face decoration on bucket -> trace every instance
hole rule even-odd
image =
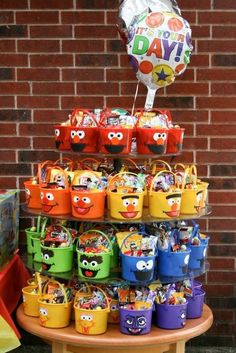
[[[100,270],[101,269],[100,266],[103,262],[103,260],[101,256],[97,256],[97,255],[91,257],[84,254],[80,256],[80,261],[79,266],[83,276],[90,278],[95,278]]]
[[[125,142],[124,140],[123,133],[118,131],[119,132],[113,131],[115,132],[109,132],[106,139],[108,141],[105,141],[104,146],[109,153],[121,153],[123,150],[125,146]],[[122,143],[123,140],[123,145]]]
[[[141,333],[146,327],[147,323],[146,321],[146,317],[142,315],[138,316],[130,315],[126,315],[124,322],[124,326],[127,330],[129,334],[137,335]]]
[[[29,189],[25,188],[25,192],[26,204],[29,205],[31,197],[31,194]]]
[[[60,150],[67,149],[68,141],[67,132],[67,128],[64,126],[65,127],[57,128],[54,130],[55,134],[55,144],[57,149],[62,149]]]
[[[45,250],[43,249],[41,254],[42,256],[42,269],[48,271],[51,267],[52,266],[54,265],[53,260],[54,256],[54,252],[51,250]]]
[[[109,315],[110,321],[114,322],[118,322],[119,320],[119,309],[118,304],[114,303],[111,303],[110,307],[110,311]]]
[[[75,212],[79,215],[83,215],[87,214],[94,205],[92,204],[92,200],[88,197],[84,197],[80,198],[79,196],[74,196],[72,202],[72,206]]]
[[[167,140],[167,134],[163,132],[155,132],[152,137],[153,141],[150,142],[152,143],[147,143],[147,146],[151,152],[157,154],[161,154],[165,152]]]
[[[125,196],[122,196],[124,210],[118,212],[120,213],[122,217],[127,218],[133,218],[137,216],[139,212],[138,207],[139,200],[139,196],[138,195],[134,195],[130,196],[129,195]]]
[[[198,205],[194,206],[198,213],[199,211],[200,213],[202,206],[203,194],[203,190],[199,190],[201,191],[198,191],[196,197],[197,204]]]
[[[40,196],[41,198],[41,203],[43,212],[47,213],[51,211],[53,207],[57,206],[58,205],[54,198],[54,197],[53,193],[44,191],[46,192],[41,192]]]
[[[40,314],[39,320],[40,318],[40,324],[43,326],[45,326],[46,322],[50,319],[48,317],[48,313],[47,309],[43,308],[40,308],[39,311],[39,316]]]
[[[165,211],[163,211],[167,216],[172,217],[178,217],[180,213],[181,195],[182,194],[174,193],[176,194],[171,194],[167,196],[166,197],[167,203],[166,201],[167,210]]]
[[[188,253],[185,257],[183,263],[184,261],[184,265],[179,267],[182,269],[182,273],[185,274],[186,274],[188,270],[188,265],[190,256]]]
[[[141,281],[147,281],[151,279],[152,275],[152,271],[154,263],[152,259],[147,261],[141,260],[136,263],[136,269],[134,272],[136,279],[136,280]]]
[[[71,149],[76,152],[82,152],[86,146],[85,139],[85,132],[82,130],[71,130],[71,134],[70,138],[71,144]]]
[[[96,325],[96,323],[93,319],[93,317],[92,315],[88,315],[82,314],[84,315],[80,315],[80,317],[78,321],[77,322],[80,327],[81,325],[82,333],[84,334],[88,334],[90,333],[90,329]]]
[[[180,313],[179,319],[180,318],[182,322],[181,323],[182,326],[185,326],[186,322],[186,311],[185,310],[181,310]]]

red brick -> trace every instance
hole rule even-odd
[[[181,94],[194,96],[201,95],[207,95],[209,90],[208,83],[200,83],[194,82],[196,83],[179,82],[175,81],[175,83],[169,86],[167,86],[166,91],[167,95],[170,94],[176,94],[181,95]]]
[[[181,10],[184,9],[191,9],[189,10],[196,9],[201,10],[210,9],[211,7],[211,0],[203,0],[205,1],[194,0],[188,1],[190,0],[181,0],[177,2]]]
[[[236,272],[230,271],[231,272],[223,271],[212,271],[208,273],[208,277],[209,281],[211,281],[217,283],[217,282],[230,284],[231,283],[235,283],[236,279]]]
[[[59,97],[55,97],[37,96],[38,97],[32,96],[18,96],[17,99],[17,107],[20,108],[59,108]]]
[[[230,206],[224,205],[224,207],[220,206],[218,206],[214,205],[211,215],[213,217],[235,217],[236,215],[236,206]]]
[[[81,69],[77,68],[79,69],[62,69],[62,73],[63,81],[88,81],[104,81],[104,69],[102,68],[98,69],[86,68],[86,71],[85,69]]]
[[[60,44],[59,40],[18,40],[17,46],[18,50],[18,52],[24,52],[28,53],[30,52],[35,53],[54,52],[59,52],[60,50]]]
[[[194,110],[190,111],[188,110],[176,110],[174,109],[172,113],[172,117],[173,121],[177,123],[186,122],[207,122],[208,120],[208,111],[206,110]]]
[[[0,11],[0,23],[2,24],[13,23],[14,21],[14,16],[13,11]],[[0,7],[1,9],[1,5],[0,3]]]
[[[54,81],[59,80],[59,69],[54,68],[50,69],[44,68],[37,68],[33,69],[29,68],[27,69],[23,68],[18,68],[17,71],[17,77],[19,81]]]
[[[193,138],[185,137],[184,140],[183,145],[185,150],[198,150],[207,149],[208,143],[207,139],[201,138]],[[186,134],[186,136],[189,136],[189,134]],[[181,126],[182,128],[182,125]]]
[[[16,189],[17,187],[17,178],[13,176],[10,177],[12,178],[6,177],[0,177],[0,188],[12,189]]]
[[[36,25],[38,26],[30,26],[30,32],[31,38],[68,38],[72,36],[72,26],[66,25],[60,25],[54,26],[52,25],[40,26]]]
[[[232,285],[223,285],[221,284],[217,285],[213,284],[215,285],[204,285],[204,289],[206,292],[207,299],[209,297],[215,297],[217,292],[217,296],[226,297],[232,296],[234,292],[234,286]],[[210,267],[211,269],[215,269],[214,266],[214,261],[220,261],[222,264],[223,261],[227,259],[210,259]],[[218,267],[218,269],[223,269],[221,270],[228,269],[227,265],[227,261],[224,262],[226,262],[226,267]]]
[[[115,25],[111,26],[106,25],[102,26],[102,25],[91,26],[87,25],[89,26],[75,26],[75,37],[84,38],[91,38],[92,43],[94,39],[99,38],[104,38],[102,39],[111,38],[118,38],[117,29]]]
[[[193,158],[193,152],[187,151],[183,151],[183,153],[181,153],[181,156],[175,156],[174,159],[172,158],[170,158],[174,160],[171,162],[174,163],[192,164],[194,159]],[[202,225],[201,228],[202,229],[203,229]],[[204,223],[204,220],[203,221]]]
[[[199,40],[198,43],[198,52],[222,52],[236,52],[236,49],[234,40],[229,40],[223,39],[225,40],[208,40],[210,41],[204,40]]]
[[[195,24],[197,21],[197,11],[194,11],[192,7],[191,11],[189,11],[183,10],[183,12],[181,8],[181,11],[182,17],[187,20],[190,24]]]
[[[229,83],[212,83],[211,86],[211,93],[214,95],[225,95],[223,96],[230,95],[235,95],[236,93],[236,83],[232,83],[228,82]]]
[[[54,135],[54,131],[53,126],[52,124],[37,124],[37,128],[36,129],[35,124],[23,123],[22,122],[19,126],[19,132],[21,136],[50,136]]]
[[[236,108],[236,101],[234,100],[230,97],[197,97],[196,100],[196,108],[206,108],[223,109],[226,107],[229,109]]]
[[[213,4],[213,8],[216,9],[224,9],[222,10],[229,9],[236,9],[236,4],[234,0],[214,0]]]
[[[77,94],[80,95],[103,95],[101,96],[108,95],[118,95],[119,93],[119,84],[117,83],[113,83],[105,82],[103,83],[99,82],[99,84],[83,83],[79,82],[81,83],[77,83]]]
[[[234,125],[220,125],[220,124],[212,126],[212,125],[201,124],[197,124],[196,126],[196,130],[197,136],[215,136],[213,135],[222,136],[235,136],[236,132],[236,124]]]
[[[62,9],[69,9],[73,8],[73,0],[46,0],[48,1],[40,0],[31,0],[31,9],[57,9],[55,10]]]
[[[30,88],[28,83],[10,82],[0,82],[0,94],[4,95],[7,94],[29,94],[30,92]]]
[[[219,324],[215,325],[209,329],[209,334],[216,335],[224,336],[225,334],[226,336],[235,335],[236,333],[236,328],[235,324],[231,324],[227,323],[228,324]]]
[[[0,44],[0,52],[3,53],[11,52],[15,52],[16,46],[16,42],[17,41],[13,40],[8,39],[8,40],[1,39]]]
[[[34,137],[33,140],[33,148],[36,149],[54,149],[55,147],[54,139],[52,137],[48,137],[48,138],[44,136],[45,137]]]
[[[62,51],[65,52],[81,53],[100,52],[98,53],[104,52],[105,47],[105,43],[104,40],[96,40],[92,41],[84,40],[80,40],[76,39],[78,40],[63,40],[62,43]]]
[[[30,145],[31,143],[29,138],[15,137],[13,138],[12,136],[8,138],[4,137],[0,138],[0,146],[4,146],[4,149],[15,149],[30,148]]]
[[[66,121],[69,113],[71,113],[72,109],[71,107],[70,110],[45,110],[47,109],[39,110],[34,110],[34,121],[37,122],[51,122],[55,124],[59,123],[60,122]]]
[[[210,191],[209,194],[209,203],[212,204],[221,204],[223,205],[228,203],[229,201],[229,194],[224,191]],[[235,204],[236,204],[236,192],[230,192],[230,203]]]
[[[2,53],[0,56],[0,65],[3,66],[11,67],[12,66],[28,66],[28,56],[23,54],[6,54]]]
[[[197,160],[199,160],[203,163],[216,163],[219,161],[221,161],[221,163],[235,163],[236,161],[236,156],[235,152],[197,152]]]
[[[228,138],[228,137],[224,139],[220,137],[215,139],[211,138],[210,141],[210,149],[213,150],[230,150],[235,148],[235,136],[231,137],[233,138]]]
[[[75,83],[56,82],[46,83],[40,83],[34,82],[33,85],[33,94],[37,95],[39,94],[46,95],[44,94],[51,95],[63,95],[63,94],[67,95],[71,94],[70,95],[75,93],[74,84]]]
[[[236,66],[236,55],[230,54],[225,55],[223,54],[214,54],[216,55],[212,55],[212,64],[213,66],[232,67]]]
[[[19,24],[45,24],[58,23],[59,19],[59,13],[56,11],[17,11],[16,14],[16,23]]]
[[[109,81],[131,81],[131,80],[136,82],[136,77],[133,71],[129,69],[110,69],[108,68],[106,72],[108,82]]]
[[[225,310],[214,310],[214,320],[221,322],[226,322],[226,323],[230,322],[234,320],[234,314],[232,310],[228,310],[224,309]]]
[[[0,9],[21,9],[28,8],[28,0],[20,0],[22,1],[14,0],[1,0],[0,5]]]
[[[75,97],[62,97],[61,100],[61,105],[62,109],[72,109],[72,107],[88,107],[92,109],[93,108],[99,108],[104,106],[105,104],[104,98],[103,96],[97,97],[92,96],[90,97],[86,95],[87,96]]]
[[[190,62],[189,67],[208,67],[209,65],[209,55],[199,54],[195,55],[193,54],[190,59]]]
[[[229,24],[231,25],[236,23],[236,17],[234,12],[226,12],[222,11],[218,12],[214,11],[210,12],[208,11],[204,11],[206,12],[199,12],[198,14],[199,24],[210,24],[208,23],[215,24]]]
[[[92,9],[93,11],[97,9],[105,10],[106,9],[118,9],[119,3],[119,1],[117,0],[113,0],[112,2],[109,0],[98,0],[100,1],[94,0],[90,0],[89,2],[86,0],[76,0],[76,8],[79,9]]]
[[[118,59],[117,55],[105,54],[92,54],[88,55],[84,54],[79,54],[81,55],[76,55],[76,60],[75,58],[76,64],[76,66],[92,66],[97,67],[101,66],[102,67],[106,67],[117,66],[118,64]]]
[[[231,38],[234,39],[236,36],[236,28],[232,26],[223,26],[225,27],[219,26],[213,26],[212,29],[212,34],[213,38],[224,38],[222,39],[229,38],[227,39]]]
[[[16,153],[15,151],[5,150],[4,151],[0,150],[0,162],[10,163],[12,162],[16,162]],[[6,168],[7,170],[7,167],[3,164],[0,169],[0,175],[5,175],[10,174],[4,169]]]
[[[105,20],[104,17],[105,17],[103,12],[85,11],[65,11],[67,12],[62,11],[61,14],[61,20],[63,24],[76,24],[80,23],[87,24],[104,24]]]
[[[212,111],[211,114],[211,120],[213,124],[224,123],[231,123],[236,121],[236,111],[228,111],[228,110],[225,112],[221,110],[222,111]]]
[[[229,79],[233,81],[234,80],[236,80],[236,70],[234,69],[222,68],[224,69],[217,69],[213,68],[215,69],[198,69],[197,72],[197,80],[200,81],[224,81]]]
[[[14,136],[16,133],[16,124],[10,124],[12,123],[5,124],[7,123],[1,123],[0,126],[0,134],[3,135],[10,135]]]
[[[73,56],[69,54],[59,54],[55,55],[49,54],[51,55],[31,55],[30,58],[31,66],[34,67],[60,67],[73,66]]]
[[[191,26],[192,32],[192,38],[205,38],[210,37],[210,26],[196,25],[195,26]]]
[[[220,219],[210,219],[209,222],[209,232],[212,228],[212,230],[216,229],[219,231],[231,231],[236,228],[236,220],[235,218],[230,220],[230,223],[228,219],[229,218],[224,218]]]
[[[226,244],[236,244],[236,234],[231,232],[233,231],[232,230],[225,232],[219,231],[218,233],[213,231],[211,231],[211,244],[213,244],[213,243],[217,245]]]
[[[11,108],[15,106],[15,103],[14,96],[0,96],[0,107],[3,108]]]

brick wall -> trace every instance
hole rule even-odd
[[[47,159],[56,159],[59,155],[54,149],[52,124],[63,120],[74,107],[87,107],[92,108],[106,106],[132,107],[136,83],[136,77],[128,63],[125,50],[115,28],[119,0],[0,0],[0,143],[0,187],[13,188],[18,187],[22,189],[22,183],[32,175],[35,163]],[[235,290],[236,274],[235,269],[236,243],[236,166],[236,111],[236,67],[236,0],[177,0],[183,15],[191,24],[195,48],[190,64],[184,74],[176,79],[175,83],[163,90],[159,90],[155,102],[155,107],[171,109],[175,122],[186,128],[186,135],[183,154],[174,160],[188,163],[193,162],[197,163],[201,177],[211,178],[209,200],[213,207],[213,211],[209,218],[201,221],[202,229],[206,229],[211,236],[209,258],[211,269],[205,276],[208,301],[214,312],[215,320],[212,329],[204,336],[198,338],[197,343],[202,344],[234,346],[236,342],[235,337]],[[145,100],[146,88],[141,87],[136,106],[143,106]],[[23,228],[30,220],[23,218],[21,223]]]

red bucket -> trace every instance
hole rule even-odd
[[[55,138],[55,144],[57,149],[62,150],[70,150],[70,143],[69,139],[70,133],[70,126],[64,125],[56,125],[54,126]]]
[[[25,195],[27,207],[37,209],[41,209],[40,189],[40,188],[39,184],[33,184],[33,180],[29,180],[24,182],[25,191]]]
[[[133,128],[126,128],[118,127],[112,126],[114,127],[100,127],[99,130],[99,152],[106,154],[129,154],[131,151],[132,136],[133,132]]]
[[[166,152],[168,136],[168,129],[154,128],[150,128],[138,127],[136,128],[137,150],[139,154],[165,154]]]
[[[70,143],[70,148],[75,152],[95,153],[97,152],[97,148],[98,136],[99,132],[98,127],[79,127],[71,126],[73,127],[69,127],[70,135],[69,139]]]
[[[184,133],[185,129],[183,128],[177,127],[173,127],[168,130],[168,131],[167,150],[165,151],[170,154],[179,153],[182,151],[182,147],[183,143]]]

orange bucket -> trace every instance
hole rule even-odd
[[[28,208],[41,209],[42,205],[41,207],[40,189],[40,185],[34,182],[33,180],[29,180],[29,181],[24,182],[25,192],[26,203]]]
[[[50,183],[41,183],[40,186],[40,195],[41,199],[42,211],[48,215],[59,215],[70,214],[71,212],[70,187],[69,189],[68,177],[65,171],[59,167],[54,167],[54,169],[58,169],[64,177],[64,184],[65,184],[64,188],[58,188],[57,185],[50,185]]]
[[[80,174],[78,180],[79,185],[73,185],[71,188],[71,197],[72,215],[77,218],[84,219],[94,219],[104,217],[105,199],[106,195],[103,189],[101,180],[99,176],[95,173],[91,171],[85,171]],[[84,180],[84,184],[80,185],[80,180]],[[93,186],[89,190],[89,184]],[[74,179],[76,183],[76,173]]]

